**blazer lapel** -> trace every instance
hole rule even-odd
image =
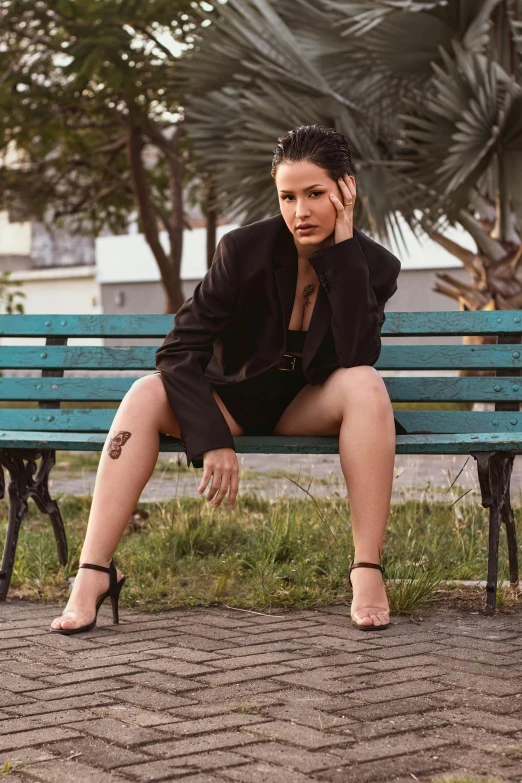
[[[273,253],[273,260],[274,274],[282,308],[284,330],[287,330],[290,320],[295,299],[295,295],[297,282],[297,271],[298,267],[297,258],[297,250],[294,243],[292,235],[282,220],[282,227],[278,234]]]
[[[306,375],[331,323],[332,313],[331,306],[327,294],[322,285],[320,284],[311,319],[305,341],[303,355],[303,373]]]
[[[282,226],[276,241],[273,256],[273,264],[276,283],[281,303],[285,336],[290,320],[295,299],[298,267],[297,252],[292,234],[282,219]],[[306,374],[323,340],[331,321],[332,313],[330,304],[324,288],[320,284],[310,323],[305,340],[303,355],[303,372]]]

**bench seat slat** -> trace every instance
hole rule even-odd
[[[3,315],[0,324],[0,336],[19,337],[38,337],[59,336],[87,338],[92,337],[121,337],[162,338],[173,328],[174,315],[152,314],[107,315],[103,314],[83,315],[67,314],[51,315]],[[522,323],[521,310],[507,311],[473,311],[387,312],[382,332],[383,336],[445,336],[497,334],[500,330],[507,334],[522,333]]]
[[[441,433],[522,432],[522,414],[516,412],[448,411],[434,410],[418,411],[400,410],[395,412],[395,417],[412,435],[418,432]],[[0,410],[0,430],[32,431],[37,427],[40,431],[59,432],[108,432],[117,411],[113,408],[107,409],[99,408],[61,409],[12,408]]]
[[[398,378],[384,377],[383,379],[393,402],[489,402],[522,401],[522,379],[507,376],[487,377],[426,377],[415,376]],[[120,401],[137,378],[120,378],[86,377],[84,378],[1,378],[0,383],[0,401],[75,401],[79,402],[96,401],[101,402]]]
[[[81,370],[155,370],[155,355],[157,345],[122,348],[109,348],[93,346],[4,346],[0,352],[0,368],[10,369]],[[476,369],[497,370],[522,368],[522,346],[504,345],[453,345],[383,346],[379,359],[375,366],[379,370],[445,370]]]
[[[477,436],[467,434],[445,435],[397,435],[397,453],[426,454],[468,454],[472,451],[512,451],[516,453],[522,452],[522,437],[508,433],[500,432],[496,434],[484,434]],[[105,434],[99,433],[60,433],[0,431],[0,448],[17,448],[47,450],[101,451],[105,440]],[[236,452],[241,453],[251,453],[268,454],[273,453],[338,454],[338,438],[334,436],[313,437],[295,436],[239,436],[234,438]],[[165,436],[160,439],[160,450],[168,452],[184,452],[180,439]]]

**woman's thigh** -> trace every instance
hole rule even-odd
[[[136,381],[128,395],[141,411],[150,410],[154,417],[159,432],[168,435],[180,438],[179,425],[175,414],[170,405],[164,384],[159,373],[154,373]],[[239,435],[243,433],[243,429],[233,418],[218,394],[214,391],[214,397],[228,424],[232,435]]]
[[[337,368],[323,384],[314,386],[307,384],[295,397],[283,413],[274,430],[274,434],[291,435],[338,435],[343,419],[343,413],[348,400],[354,401],[358,396],[362,403],[373,398],[373,395],[388,395],[380,374],[371,366],[359,366],[352,368]]]

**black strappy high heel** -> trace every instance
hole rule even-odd
[[[353,569],[359,567],[371,567],[380,570],[384,578],[384,566],[379,564],[362,562],[356,563],[352,561],[349,572],[350,585],[353,587],[350,576]],[[373,624],[367,625],[361,625],[355,621],[352,616],[352,623],[359,629],[365,631],[378,631],[383,630],[389,627],[389,623],[380,625],[378,626]],[[380,612],[387,611],[376,607]],[[367,607],[371,609],[375,607]]]
[[[83,563],[78,568],[85,568],[107,573],[109,574],[109,588],[98,600],[96,606],[96,612],[94,620],[89,624],[75,628],[69,629],[60,628],[56,629],[51,628],[50,633],[59,633],[65,635],[70,635],[91,630],[96,626],[98,611],[103,602],[110,596],[111,600],[113,617],[113,624],[119,624],[119,610],[118,603],[121,590],[126,579],[125,575],[117,582],[117,574],[114,560],[111,560],[109,568],[93,564]]]

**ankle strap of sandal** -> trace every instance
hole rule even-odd
[[[98,571],[111,574],[110,573],[111,571],[111,567],[105,567],[98,565],[94,564],[84,563],[79,566],[79,568],[84,568]]]
[[[374,568],[380,570],[383,576],[385,572],[384,565],[372,563],[362,562],[356,563],[352,563],[350,567],[350,573],[353,568],[362,567],[367,567]]]
[[[110,566],[108,568],[106,567],[94,564],[86,563],[80,565],[79,568],[84,568],[98,571],[103,572],[109,574],[110,579],[109,583],[110,589],[114,589],[117,583],[117,575],[114,560],[111,560]]]

